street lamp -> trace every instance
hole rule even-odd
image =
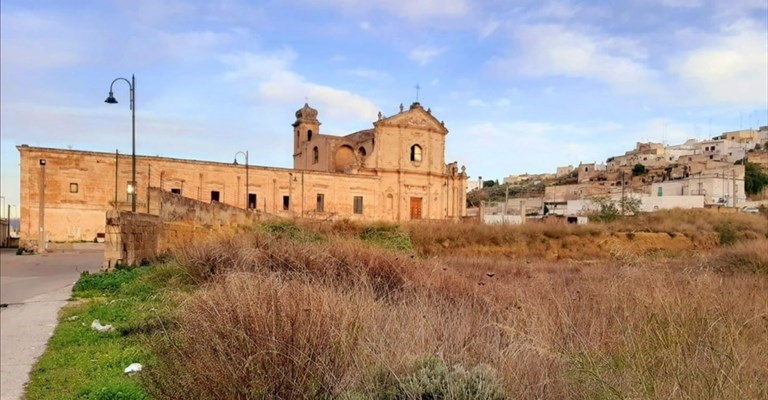
[[[130,93],[130,108],[132,112],[132,179],[128,189],[128,193],[131,194],[132,212],[136,213],[136,165],[135,142],[135,77],[133,74],[130,82],[125,78],[117,78],[113,80],[110,86],[109,94],[105,102],[109,104],[117,104],[118,102],[113,95],[113,87],[114,83],[120,80],[124,81],[129,85]]]
[[[248,151],[246,150],[245,152],[239,151],[235,154],[234,161],[234,165],[238,165],[237,158],[238,155],[240,154],[244,155],[245,159],[246,184],[246,191],[245,189],[246,195],[246,209],[250,209],[249,196],[249,186],[248,163]]]

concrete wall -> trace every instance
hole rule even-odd
[[[640,212],[651,212],[666,209],[681,209],[704,208],[704,196],[665,196],[661,197],[649,196],[631,196],[641,200]],[[581,200],[569,200],[567,203],[566,215],[581,215],[598,210],[598,206],[590,199],[585,199]],[[619,196],[612,196],[613,200],[618,202],[621,198],[620,194]]]
[[[519,215],[490,215],[486,214],[482,216],[484,224],[488,224],[499,225],[503,224],[508,225],[519,225],[523,223],[523,218]]]

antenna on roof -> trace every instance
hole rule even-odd
[[[418,104],[419,100],[419,92],[421,88],[419,84],[418,83],[415,85],[416,93],[416,101]]]

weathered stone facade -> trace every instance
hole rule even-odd
[[[246,189],[246,169],[245,165],[136,155],[137,212],[150,213],[149,187],[157,187],[198,201],[217,202],[271,215],[292,218],[341,219],[400,222],[422,219],[457,219],[466,214],[465,198],[467,174],[454,163],[445,164],[445,140],[448,130],[417,103],[389,118],[381,117],[370,129],[344,136],[321,135],[316,111],[307,105],[297,111],[294,126],[294,169],[248,166],[248,185]],[[130,210],[130,199],[125,190],[131,179],[131,156],[108,153],[21,146],[19,150],[21,163],[21,245],[34,245],[40,236],[40,208],[44,211],[44,232],[46,241],[91,241],[105,232],[105,212],[111,209]],[[45,183],[41,201],[41,179]]]

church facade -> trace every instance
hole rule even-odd
[[[393,222],[398,223],[417,220],[443,220],[458,219],[466,214],[466,192],[467,176],[465,168],[445,161],[445,145],[448,129],[418,102],[390,117],[380,115],[371,128],[343,136],[321,134],[318,111],[306,104],[296,112],[293,127],[293,169],[267,167],[137,155],[135,192],[129,195],[125,190],[131,183],[131,156],[111,153],[19,146],[21,174],[21,245],[36,243],[42,229],[47,241],[92,241],[105,232],[105,211],[117,208],[130,211],[132,196],[136,196],[137,212],[149,212],[149,187],[157,187],[198,201],[222,203],[280,217],[331,220],[340,219]]]

